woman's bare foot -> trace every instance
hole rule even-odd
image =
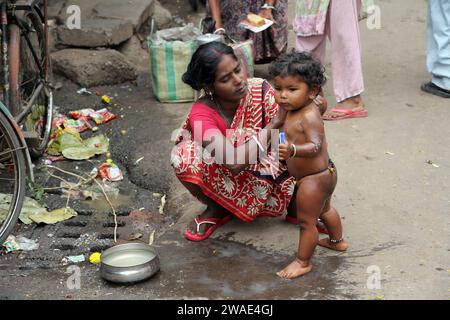
[[[311,271],[312,267],[312,265],[308,262],[301,261],[301,260],[297,258],[282,270],[278,272],[277,273],[278,276],[285,279],[292,279],[303,275]]]
[[[364,109],[364,104],[360,95],[359,95],[347,99],[343,101],[342,101],[335,106],[338,108],[347,109],[351,109],[355,111],[359,111]]]
[[[318,245],[332,250],[339,251],[346,251],[348,247],[348,243],[344,240],[341,241],[337,243],[332,243],[330,240],[330,238],[324,238],[320,240],[319,239]]]

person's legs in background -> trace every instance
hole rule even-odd
[[[432,81],[422,85],[422,90],[429,93],[446,98],[450,98],[450,3],[446,0],[436,0],[434,1],[429,1],[428,16],[427,39],[427,67],[432,76]]]
[[[364,87],[361,58],[360,34],[359,29],[359,12],[361,4],[360,0],[343,1],[331,0],[329,10],[328,24],[327,28],[332,47],[332,66],[333,84],[335,95],[338,105],[323,116],[325,120],[334,120],[351,117],[362,117],[367,116],[367,110],[364,109],[364,104],[360,94],[364,91]]]
[[[299,52],[309,52],[316,59],[320,61],[323,66],[325,62],[326,40],[326,35],[324,34],[322,35],[318,35],[303,37],[297,36],[296,41],[296,50]]]

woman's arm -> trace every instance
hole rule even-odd
[[[273,21],[274,20],[273,15],[273,9],[267,8],[263,8],[259,11],[258,15],[262,17]],[[263,6],[267,5],[269,6],[273,6],[273,8],[276,4],[277,0],[266,0]]]
[[[323,90],[322,89],[313,101],[319,109],[321,115],[322,115],[326,112],[328,105],[328,103],[324,96]]]
[[[222,20],[221,17],[220,4],[220,0],[208,0],[208,4],[210,8],[212,17],[216,22],[215,29],[223,28]]]
[[[203,142],[203,146],[215,159],[216,163],[223,164],[234,174],[236,174],[243,170],[247,165],[255,162],[258,158],[260,147],[255,140],[256,138],[266,153],[273,134],[278,139],[278,131],[283,125],[287,113],[281,108],[279,112],[266,127],[246,143],[235,148],[227,138],[217,131],[213,134],[211,134],[207,140]]]

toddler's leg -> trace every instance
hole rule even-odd
[[[297,201],[297,212],[300,225],[299,245],[296,259],[284,269],[276,274],[283,278],[290,279],[301,276],[311,271],[312,267],[310,263],[310,259],[312,256],[319,239],[319,234],[316,227],[317,220],[321,212],[328,195],[324,194],[322,188],[318,188],[318,184],[313,178],[300,184],[296,199]]]
[[[342,226],[340,217],[336,209],[330,205],[330,199],[328,199],[325,204],[322,215],[320,217],[323,222],[327,228],[329,232],[329,238],[325,238],[320,240],[318,244],[323,247],[338,251],[345,251],[348,247],[348,243],[343,239]]]

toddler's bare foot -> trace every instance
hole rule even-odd
[[[308,262],[303,262],[297,258],[282,270],[276,273],[279,277],[286,279],[292,279],[303,275],[311,271],[312,267],[312,265]]]
[[[348,247],[348,243],[344,240],[341,241],[337,243],[332,243],[330,240],[330,238],[324,238],[320,240],[319,239],[318,245],[332,250],[339,251],[346,251]]]

